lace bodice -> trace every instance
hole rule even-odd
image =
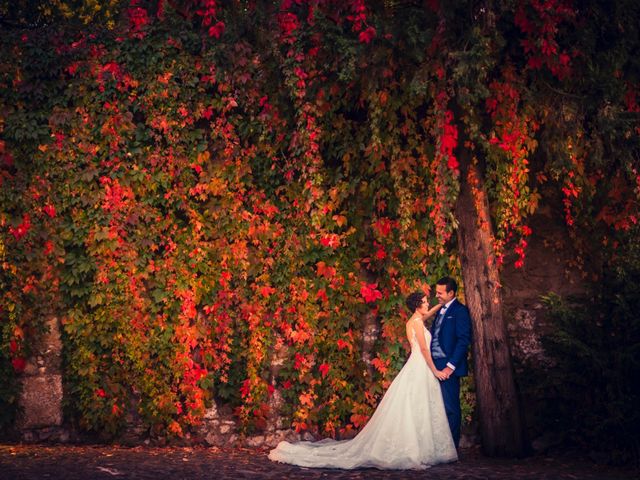
[[[410,344],[411,344],[412,352],[417,350],[418,351],[420,350],[416,332],[414,328],[413,331],[412,338]],[[427,348],[430,352],[430,346],[432,337],[430,332],[424,325],[423,327],[424,335]]]

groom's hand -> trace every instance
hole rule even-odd
[[[446,376],[446,379],[448,379],[452,374],[454,370],[449,367],[445,367],[442,371]]]

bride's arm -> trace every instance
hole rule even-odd
[[[425,359],[427,364],[429,368],[438,379],[442,380],[446,380],[446,374],[436,368],[430,353],[429,349],[427,348],[426,341],[424,333],[424,327],[421,321],[417,320],[412,322],[412,327],[415,331],[417,340],[422,354]]]
[[[433,316],[442,308],[442,305],[440,304],[436,304],[436,305],[430,308],[425,316],[425,319],[431,318]]]

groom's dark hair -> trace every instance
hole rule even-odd
[[[453,278],[449,277],[443,277],[436,282],[437,285],[442,285],[446,287],[446,291],[448,292],[452,291],[457,294],[457,284],[455,280]]]
[[[413,313],[415,312],[417,308],[421,305],[422,299],[426,296],[424,292],[417,291],[410,294],[405,300],[407,308]]]

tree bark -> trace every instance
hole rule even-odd
[[[491,456],[518,456],[523,454],[525,449],[524,432],[508,343],[506,327],[503,317],[499,273],[493,249],[493,237],[488,203],[478,167],[471,162],[470,153],[460,151],[458,157],[461,164],[460,192],[455,208],[459,224],[457,233],[458,247],[460,253],[466,303],[470,311],[473,330],[473,361],[475,377],[477,406],[484,454]]]

